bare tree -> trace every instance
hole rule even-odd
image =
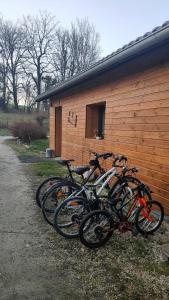
[[[25,32],[25,48],[27,51],[27,63],[24,68],[26,73],[31,76],[35,84],[38,96],[42,91],[42,86],[43,77],[47,74],[51,73],[50,67],[51,65],[49,58],[49,55],[51,51],[54,40],[54,35],[56,30],[57,24],[52,16],[46,12],[40,12],[38,16],[34,17],[30,16],[24,17],[23,28]]]
[[[43,77],[43,83],[44,89],[45,91],[52,87],[53,86],[57,84],[57,80],[56,77],[51,76],[49,75],[45,75],[47,76]],[[50,101],[48,100],[44,100],[43,103],[43,110],[45,111],[49,111],[50,103]]]
[[[51,62],[54,68],[55,72],[56,83],[57,82],[64,81],[65,79],[70,77],[70,63],[71,59],[70,46],[70,34],[68,30],[59,28],[56,33],[55,40],[55,46],[53,50]]]
[[[36,89],[33,81],[31,77],[27,76],[25,77],[24,77],[22,82],[23,92],[23,99],[24,111],[26,111],[26,110],[30,113],[33,108],[34,103],[34,99],[36,95]]]
[[[72,23],[70,30],[63,29],[59,29],[56,33],[56,40],[54,50],[52,54],[52,63],[55,70],[57,81],[63,81],[66,79],[70,78],[74,75],[83,70],[93,63],[99,59],[100,52],[99,41],[99,36],[96,32],[94,26],[89,23],[87,19],[81,20],[77,19],[75,23]]]
[[[1,56],[4,72],[5,70],[4,75],[7,76],[9,83],[7,86],[13,98],[15,109],[18,109],[18,93],[21,86],[20,77],[23,71],[22,69],[23,59],[25,51],[24,47],[23,46],[24,36],[23,32],[18,24],[14,24],[8,21],[2,21],[0,24],[0,46]],[[4,79],[6,80],[5,76]],[[6,87],[6,82],[5,85]]]
[[[4,108],[9,96],[13,99],[15,108],[18,109],[19,97],[21,94],[23,103],[30,108],[35,97],[43,91],[53,85],[70,78],[93,63],[98,60],[100,51],[99,44],[99,36],[96,32],[94,26],[89,23],[87,19],[79,20],[72,24],[69,30],[59,27],[54,17],[46,12],[41,12],[36,16],[28,16],[23,18],[22,22],[13,23],[8,21],[4,21],[0,16],[0,91],[1,103]]]
[[[71,29],[70,32],[70,39],[71,43],[70,47],[71,47],[72,64],[70,67],[72,74],[79,72],[85,68],[86,68],[97,60],[98,60],[100,54],[99,39],[99,35],[95,30],[94,26],[90,24],[88,20],[87,19],[81,20],[77,19],[75,23],[72,23]]]

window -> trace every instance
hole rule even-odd
[[[102,102],[100,103],[88,105],[86,107],[86,138],[90,138],[103,139],[104,137],[105,118],[105,102]]]

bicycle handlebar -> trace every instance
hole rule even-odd
[[[117,156],[114,161],[113,163],[113,167],[123,167],[120,165],[115,164],[118,162],[119,162],[119,163],[123,161],[123,166],[125,162],[126,163],[128,159],[126,156],[122,155],[121,156]]]
[[[114,154],[112,153],[107,153],[99,154],[95,152],[91,152],[98,160],[99,158],[108,159],[110,157],[114,156]]]
[[[138,168],[134,167],[131,168],[125,167],[122,172],[124,173],[122,174],[126,174],[128,172],[137,173],[139,171]]]

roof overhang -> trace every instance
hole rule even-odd
[[[95,78],[101,74],[112,69],[117,66],[141,56],[148,52],[153,50],[161,46],[169,43],[169,21],[162,26],[155,29],[150,33],[145,34],[143,37],[138,38],[133,42],[131,42],[127,45],[119,49],[115,52],[103,59],[91,66],[86,70],[80,73],[68,80],[63,82],[41,94],[36,97],[35,101],[38,102],[49,99],[78,85],[85,81],[92,80],[90,79]]]

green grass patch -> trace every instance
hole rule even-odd
[[[52,176],[59,176],[63,177],[66,174],[67,170],[67,169],[63,167],[58,163],[54,160],[51,160],[53,161],[45,162],[35,163],[31,165],[31,168],[34,174],[34,175],[47,177]]]
[[[160,275],[162,275],[169,276],[169,264],[168,262],[154,263],[150,262],[146,264],[145,263],[144,268],[145,270],[150,272],[151,274],[152,272]]]
[[[39,152],[45,152],[46,148],[50,147],[49,146],[49,140],[48,138],[46,139],[40,139],[32,141],[30,145],[29,144],[29,148],[28,150],[32,152],[32,151]]]
[[[17,154],[22,155],[27,155],[34,156],[45,157],[45,151],[48,146],[49,148],[49,139],[48,138],[44,139],[40,139],[32,141],[30,145],[19,144],[16,140],[9,140],[5,142],[12,147]]]
[[[49,145],[49,139],[38,139],[40,140],[36,140],[32,141],[30,145],[17,144],[16,140],[8,140],[6,143],[11,146],[14,151],[16,152],[20,159],[21,158],[22,158],[26,160],[28,157],[34,157],[45,158],[45,151],[46,149]],[[52,159],[53,160],[30,163],[29,169],[34,175],[42,177],[57,176],[64,176],[67,172],[67,168],[65,168],[59,164],[56,160]]]
[[[6,129],[7,128],[1,129],[0,127],[0,136],[10,136],[11,134],[10,130]]]
[[[7,140],[6,143],[7,144],[18,154],[25,154],[28,150],[24,145],[20,144],[17,143],[15,139],[13,140]]]

